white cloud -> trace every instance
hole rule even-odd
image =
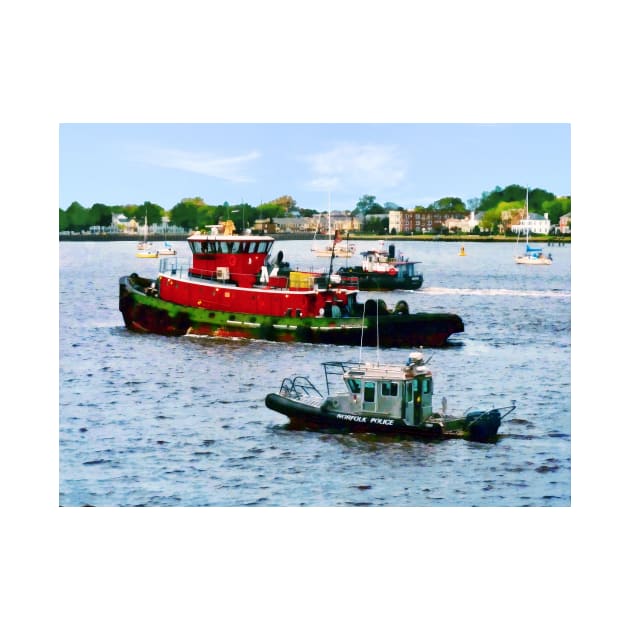
[[[399,185],[404,179],[406,172],[404,161],[397,155],[397,148],[393,146],[368,144],[364,145],[345,143],[339,145],[328,151],[310,155],[304,158],[311,166],[313,177],[309,182],[309,187],[316,190],[336,190],[360,187],[372,190],[393,188]]]
[[[172,149],[160,149],[152,150],[144,149],[139,159],[144,162],[160,167],[181,170],[208,176],[233,182],[250,182],[254,179],[242,171],[246,165],[259,158],[261,154],[257,151],[251,151],[245,154],[230,157]]]

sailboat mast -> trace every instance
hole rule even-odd
[[[526,200],[525,204],[526,214],[526,243],[528,246],[529,236],[529,221],[528,216],[529,218],[528,209],[528,188],[526,188]]]
[[[331,196],[329,191],[328,196],[328,238],[329,244],[331,241]]]

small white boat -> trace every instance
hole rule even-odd
[[[542,248],[535,248],[528,245],[526,247],[525,253],[519,256],[515,257],[515,261],[517,264],[540,265],[552,265],[552,257],[543,253]]]
[[[173,256],[177,254],[177,252],[169,243],[165,242],[163,248],[158,248],[157,252],[159,256]]]
[[[148,232],[147,219],[146,213],[145,212],[144,232],[144,236],[143,241],[139,242],[137,245],[136,257],[141,258],[158,258],[158,252],[152,249],[152,243],[147,243],[147,236]]]
[[[332,242],[319,248],[314,247],[311,251],[318,257],[324,257],[329,258],[333,256],[336,258],[349,258],[354,256],[356,252],[356,248],[354,244],[346,245],[342,243],[332,243]]]
[[[319,231],[319,221],[316,229],[311,250],[317,257],[336,258],[348,258],[353,257],[356,253],[356,244],[344,243],[337,229],[334,232],[334,241],[332,235],[333,233],[331,223],[330,200],[329,198],[328,221],[328,241],[317,241],[317,235]]]
[[[517,264],[538,265],[552,265],[552,257],[543,253],[542,248],[531,247],[529,244],[529,224],[527,224],[526,231],[526,248],[523,254],[515,257],[515,261]],[[528,189],[526,195],[525,207],[526,211],[526,219],[529,219],[528,206]]]

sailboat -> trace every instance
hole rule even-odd
[[[332,256],[339,258],[349,258],[355,255],[356,251],[356,246],[347,242],[344,244],[341,239],[337,229],[334,233],[334,241],[333,243],[332,235],[330,203],[330,197],[329,197],[328,220],[328,242],[318,245],[316,240],[319,229],[319,219],[311,249],[316,256],[329,258]]]
[[[141,258],[158,258],[158,252],[151,249],[151,243],[147,243],[148,226],[147,225],[147,215],[145,211],[144,232],[144,236],[143,241],[139,242],[137,246],[136,257]]]
[[[172,246],[169,242],[165,241],[164,243],[164,247],[161,248],[157,250],[158,255],[161,256],[174,256],[178,253],[177,252]]]
[[[529,245],[529,231],[528,196],[528,188],[526,194],[525,208],[526,214],[526,225],[525,229],[526,235],[526,248],[523,254],[515,257],[515,261],[517,264],[540,265],[552,265],[552,260],[551,255],[547,255],[543,253],[542,248],[533,247]]]

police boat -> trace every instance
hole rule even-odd
[[[284,377],[278,393],[268,393],[264,401],[268,408],[286,416],[290,420],[287,428],[349,433],[390,434],[433,441],[458,438],[478,442],[495,442],[502,419],[515,410],[515,404],[504,407],[485,410],[469,410],[459,416],[446,414],[447,400],[442,398],[442,412],[433,411],[433,377],[422,352],[412,352],[403,365],[388,365],[335,361],[323,362],[327,396],[323,395],[307,376]]]

